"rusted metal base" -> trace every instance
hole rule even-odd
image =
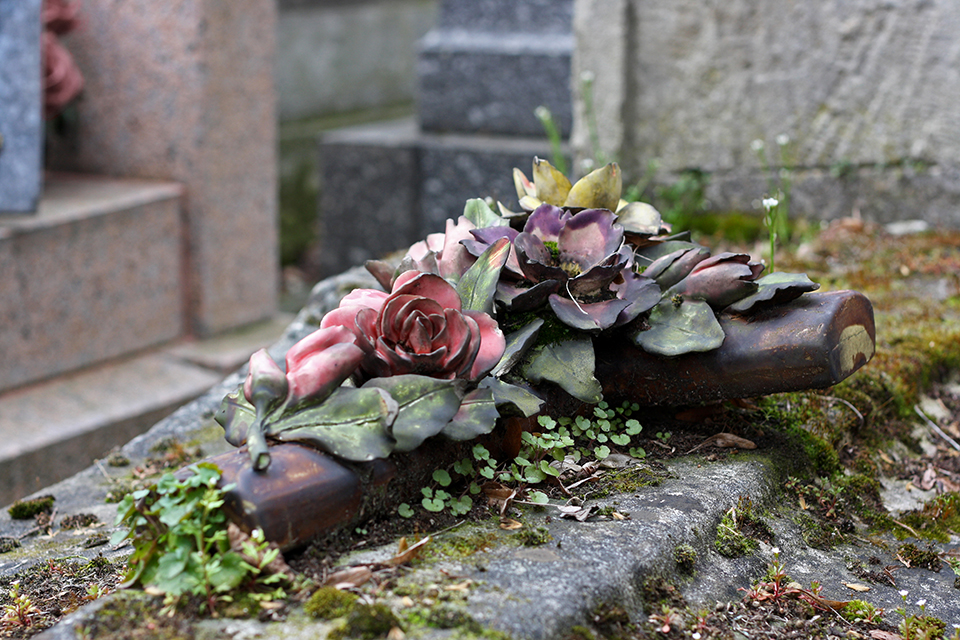
[[[653,356],[621,340],[596,341],[596,373],[608,400],[628,399],[646,405],[686,405],[830,386],[842,380],[869,361],[874,352],[875,330],[872,306],[864,295],[849,291],[805,295],[792,302],[746,318],[729,316],[720,318],[726,335],[723,345],[715,351],[668,358]],[[253,471],[245,448],[210,458],[223,472],[222,484],[233,484],[225,505],[234,520],[249,529],[261,527],[267,538],[285,548],[297,547],[313,538],[376,515],[388,513],[427,484],[434,469],[443,468],[466,455],[467,444],[433,438],[413,452],[370,463],[347,464],[301,444],[287,443],[271,446],[271,466],[264,472]],[[565,405],[562,401],[553,402],[562,391],[556,388],[543,390],[554,412]],[[502,439],[504,432],[494,432],[493,437]]]
[[[872,358],[875,346],[875,328],[872,305],[866,297],[853,291],[805,294],[796,300],[747,317],[721,316],[720,321],[726,336],[720,348],[711,352],[687,354],[673,358],[656,357],[624,341],[596,341],[596,376],[603,386],[604,396],[612,400],[627,399],[645,405],[688,405],[832,386],[849,376]]]

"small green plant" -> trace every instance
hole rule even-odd
[[[12,519],[29,519],[35,517],[38,513],[51,512],[55,499],[53,495],[45,495],[34,499],[17,500],[13,505],[8,508],[8,513]]]
[[[228,533],[228,522],[223,509],[225,489],[217,488],[221,471],[212,463],[200,463],[190,467],[192,474],[181,480],[168,472],[152,487],[129,494],[119,505],[117,525],[127,528],[117,532],[111,542],[115,545],[130,539],[135,549],[128,562],[124,586],[140,584],[165,594],[165,610],[173,612],[185,596],[201,596],[203,601],[202,607],[215,616],[218,603],[234,601],[231,592],[243,588],[246,596],[256,600],[270,600],[286,597],[280,585],[286,578],[285,574],[272,572],[267,568],[279,557],[279,550],[270,547],[258,529],[237,544],[238,549],[232,549]]]
[[[552,113],[546,106],[540,105],[533,112],[543,127],[551,146],[551,163],[563,174],[567,174],[567,166],[562,144],[562,139],[559,128],[554,118]]]
[[[684,543],[677,545],[674,549],[674,559],[680,571],[687,573],[691,573],[695,565],[698,555],[696,551],[690,544]]]
[[[737,504],[729,509],[723,516],[718,526],[715,547],[720,554],[729,557],[737,557],[745,555],[755,550],[759,546],[755,537],[772,538],[769,528],[758,515],[749,497],[740,496]]]
[[[42,613],[32,602],[26,594],[21,594],[19,590],[19,582],[14,582],[8,592],[11,603],[4,606],[3,614],[0,618],[0,628],[8,626],[20,627],[24,628],[32,626],[36,620]]]
[[[904,606],[899,607],[896,611],[903,618],[897,628],[904,640],[932,640],[943,637],[946,629],[945,622],[935,617],[925,615],[926,599],[920,599],[915,603],[920,609],[920,615],[908,614]],[[902,589],[899,594],[905,606],[909,592]]]
[[[878,624],[882,622],[883,610],[875,607],[871,604],[863,600],[856,599],[848,602],[844,608],[839,611],[843,618],[851,622],[865,622],[869,624]]]

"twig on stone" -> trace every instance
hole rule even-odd
[[[960,445],[948,435],[933,421],[923,412],[919,405],[915,405],[914,410],[928,426],[955,449],[960,452]]]

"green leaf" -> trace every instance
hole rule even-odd
[[[256,420],[255,409],[243,396],[242,387],[224,397],[214,419],[224,428],[226,441],[234,446],[239,447],[246,441],[248,429]]]
[[[467,200],[464,208],[463,215],[478,228],[497,226],[508,226],[510,221],[498,215],[483,199],[475,198]]]
[[[398,513],[402,518],[408,518],[412,517],[415,513],[408,503],[401,503],[398,508]]]
[[[723,330],[710,306],[704,301],[684,299],[678,307],[671,299],[662,300],[651,312],[648,321],[650,328],[636,333],[632,336],[635,343],[649,353],[671,357],[693,352],[705,352],[720,348],[725,336]]]
[[[603,445],[594,449],[594,453],[598,459],[602,460],[609,456],[611,452],[607,446]]]
[[[493,394],[490,389],[476,389],[465,396],[457,413],[440,433],[453,441],[461,441],[470,440],[489,433],[493,430],[500,415],[494,400]]]
[[[529,501],[538,504],[548,504],[549,500],[547,496],[544,492],[540,491],[531,491],[528,497]]]
[[[506,345],[503,355],[498,363],[491,371],[492,376],[499,378],[509,372],[520,360],[530,347],[535,344],[541,327],[544,323],[543,318],[537,318],[518,330],[511,333],[505,337]]]
[[[629,435],[624,434],[611,434],[610,439],[613,443],[619,446],[623,446],[627,445],[630,441]]]
[[[444,509],[444,504],[442,500],[436,499],[432,499],[424,498],[421,502],[422,506],[428,511],[433,512],[440,512]]]
[[[395,444],[389,433],[389,426],[398,414],[398,405],[387,392],[377,388],[358,389],[341,387],[321,404],[281,417],[267,426],[268,434],[282,441],[297,441],[309,443],[339,457],[352,461],[365,461],[386,457],[394,450]]]
[[[595,357],[591,338],[584,336],[553,344],[536,347],[530,360],[524,367],[523,376],[534,385],[544,381],[555,383],[572,396],[591,404],[599,402],[602,398],[602,389],[598,380],[594,377]]]
[[[758,288],[755,292],[727,307],[725,311],[740,313],[744,313],[766,307],[785,303],[798,297],[804,293],[818,290],[820,285],[810,280],[806,274],[801,274],[774,272],[757,280]]]
[[[549,464],[548,460],[541,460],[539,464],[539,468],[544,474],[548,476],[557,477],[560,475],[560,471],[555,467]]]
[[[480,389],[488,389],[492,391],[494,401],[498,411],[501,415],[509,415],[517,412],[525,417],[533,416],[539,412],[543,402],[537,395],[521,387],[507,383],[495,377],[489,376],[480,381],[479,385]]]
[[[237,588],[243,581],[250,571],[249,565],[243,559],[239,553],[231,551],[220,556],[219,562],[214,570],[209,572],[207,577],[215,592],[227,592]]]
[[[449,486],[452,482],[452,479],[450,475],[446,470],[442,469],[438,469],[433,472],[432,476],[433,480],[442,486],[445,487]]]
[[[396,443],[394,450],[402,452],[414,451],[424,440],[441,432],[460,410],[462,395],[461,384],[454,380],[444,380],[412,374],[371,379],[361,387],[362,390],[381,389],[389,394],[398,405],[397,417],[393,420],[390,432]]]
[[[462,309],[482,312],[491,316],[495,316],[494,299],[501,270],[509,255],[511,244],[508,238],[501,238],[483,252],[476,261],[460,278],[456,286],[457,291],[460,296]]]

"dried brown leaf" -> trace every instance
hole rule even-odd
[[[866,592],[872,590],[869,586],[857,583],[853,583],[843,582],[844,586],[852,590],[860,592]]]
[[[508,530],[515,530],[519,529],[523,527],[522,523],[519,522],[513,519],[501,517],[499,525],[501,529]]]
[[[373,574],[370,568],[365,565],[361,565],[341,570],[330,574],[324,582],[324,586],[333,586],[339,589],[344,589],[357,587],[365,583],[371,579]]]

